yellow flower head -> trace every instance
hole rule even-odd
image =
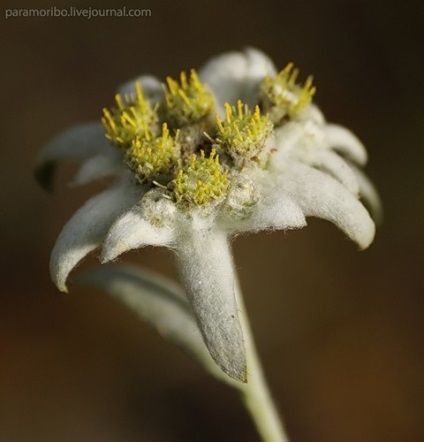
[[[299,69],[295,68],[293,63],[289,63],[277,76],[273,78],[269,76],[265,77],[261,85],[261,91],[264,110],[269,111],[272,119],[275,124],[286,118],[296,118],[301,112],[310,102],[316,91],[312,83],[313,79],[310,75],[303,86],[299,85],[296,81],[299,74]]]
[[[253,113],[239,99],[236,109],[225,102],[226,119],[222,120],[218,115],[217,120],[217,141],[220,148],[230,156],[234,161],[237,167],[242,167],[247,161],[253,161],[262,162],[261,154],[265,145],[265,143],[272,130],[272,124],[269,119],[268,115],[262,115],[257,105]]]
[[[165,91],[166,111],[170,119],[177,125],[184,125],[196,123],[203,118],[211,113],[214,108],[214,101],[211,93],[199,79],[195,70],[191,70],[188,79],[185,72],[181,72],[179,82],[167,76],[167,87],[165,87]]]
[[[221,202],[225,198],[228,185],[228,170],[222,171],[218,156],[213,148],[208,158],[203,150],[200,151],[200,156],[193,154],[187,167],[179,169],[175,179],[168,185],[176,202],[185,204],[191,206],[199,206],[208,205]]]
[[[158,120],[157,109],[152,107],[148,100],[145,99],[140,84],[136,82],[136,93],[135,97],[126,97],[126,101],[119,93],[115,97],[117,107],[109,109],[104,107],[103,111],[102,124],[105,129],[107,137],[117,146],[125,149],[129,147],[135,139],[144,137],[145,133],[154,131]]]
[[[146,180],[152,181],[155,180],[161,181],[161,176],[170,176],[177,166],[179,155],[178,141],[177,143],[178,132],[175,137],[170,136],[167,124],[163,122],[162,129],[162,135],[156,137],[146,129],[143,136],[132,139],[131,145],[126,152],[126,156],[127,162],[130,168],[134,173],[138,181],[142,182]]]

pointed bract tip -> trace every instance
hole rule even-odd
[[[55,162],[44,162],[37,165],[34,172],[34,176],[37,182],[44,190],[49,191],[53,191],[53,180],[56,167]]]
[[[68,286],[64,283],[57,283],[59,284],[55,284],[58,291],[64,294],[68,294],[69,292]]]
[[[230,366],[224,365],[215,360],[215,361],[221,370],[227,375],[231,378],[235,380],[243,383],[246,384],[248,379],[247,378],[247,369],[245,361],[239,366],[237,364],[236,366],[232,365]]]

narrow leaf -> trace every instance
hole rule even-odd
[[[141,319],[154,328],[161,336],[192,356],[210,373],[221,381],[234,386],[238,384],[222,372],[211,357],[194,320],[191,309],[181,288],[171,281],[152,272],[129,265],[121,265],[108,264],[97,266],[78,276],[74,282],[75,284],[100,289],[128,307]]]

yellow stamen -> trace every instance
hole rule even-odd
[[[203,83],[201,83],[195,71],[191,69],[189,79],[184,71],[180,73],[180,83],[168,76],[166,82],[165,93],[166,111],[170,120],[176,125],[179,126],[196,123],[214,110],[214,103],[212,95]]]
[[[175,179],[168,185],[176,202],[190,206],[201,206],[217,204],[225,198],[228,186],[228,171],[222,171],[218,156],[213,148],[208,158],[203,150],[200,151],[200,156],[193,154],[190,159],[189,165],[185,168],[180,168],[177,173]]]
[[[265,77],[261,85],[261,100],[263,104],[263,108],[270,113],[271,119],[274,123],[280,123],[285,118],[297,118],[304,108],[308,106],[316,92],[316,88],[312,84],[313,80],[312,76],[308,76],[303,87],[296,82],[299,74],[299,69],[295,68],[293,63],[288,63],[286,67],[274,78],[269,77]]]
[[[218,115],[216,120],[217,126],[217,140],[218,146],[226,152],[236,163],[236,167],[242,167],[248,161],[260,155],[266,141],[272,129],[272,125],[267,115],[262,115],[258,106],[256,106],[253,114],[241,100],[239,100],[235,108],[231,107],[227,102],[224,106],[226,118],[223,121]]]
[[[132,142],[131,146],[126,153],[127,162],[130,168],[135,174],[139,181],[149,180],[150,181],[159,180],[162,175],[169,176],[171,178],[177,166],[179,157],[179,150],[176,137],[171,137],[166,123],[163,123],[161,136],[154,137],[151,132],[149,132],[146,126],[144,137],[135,138]]]
[[[117,107],[108,109],[108,108],[103,109],[103,116],[101,120],[106,132],[106,136],[116,145],[127,150],[135,138],[149,137],[149,134],[156,131],[158,117],[156,108],[152,108],[149,102],[145,98],[140,84],[137,82],[135,86],[136,92],[134,97],[128,97],[124,100],[120,94],[116,94],[115,99]]]

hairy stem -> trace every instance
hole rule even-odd
[[[243,401],[263,441],[264,442],[289,442],[289,439],[285,431],[267,385],[259,358],[253,338],[251,329],[247,314],[242,297],[240,287],[236,279],[235,289],[239,310],[239,316],[243,331],[246,351],[247,363],[247,384],[243,385],[240,389]]]

